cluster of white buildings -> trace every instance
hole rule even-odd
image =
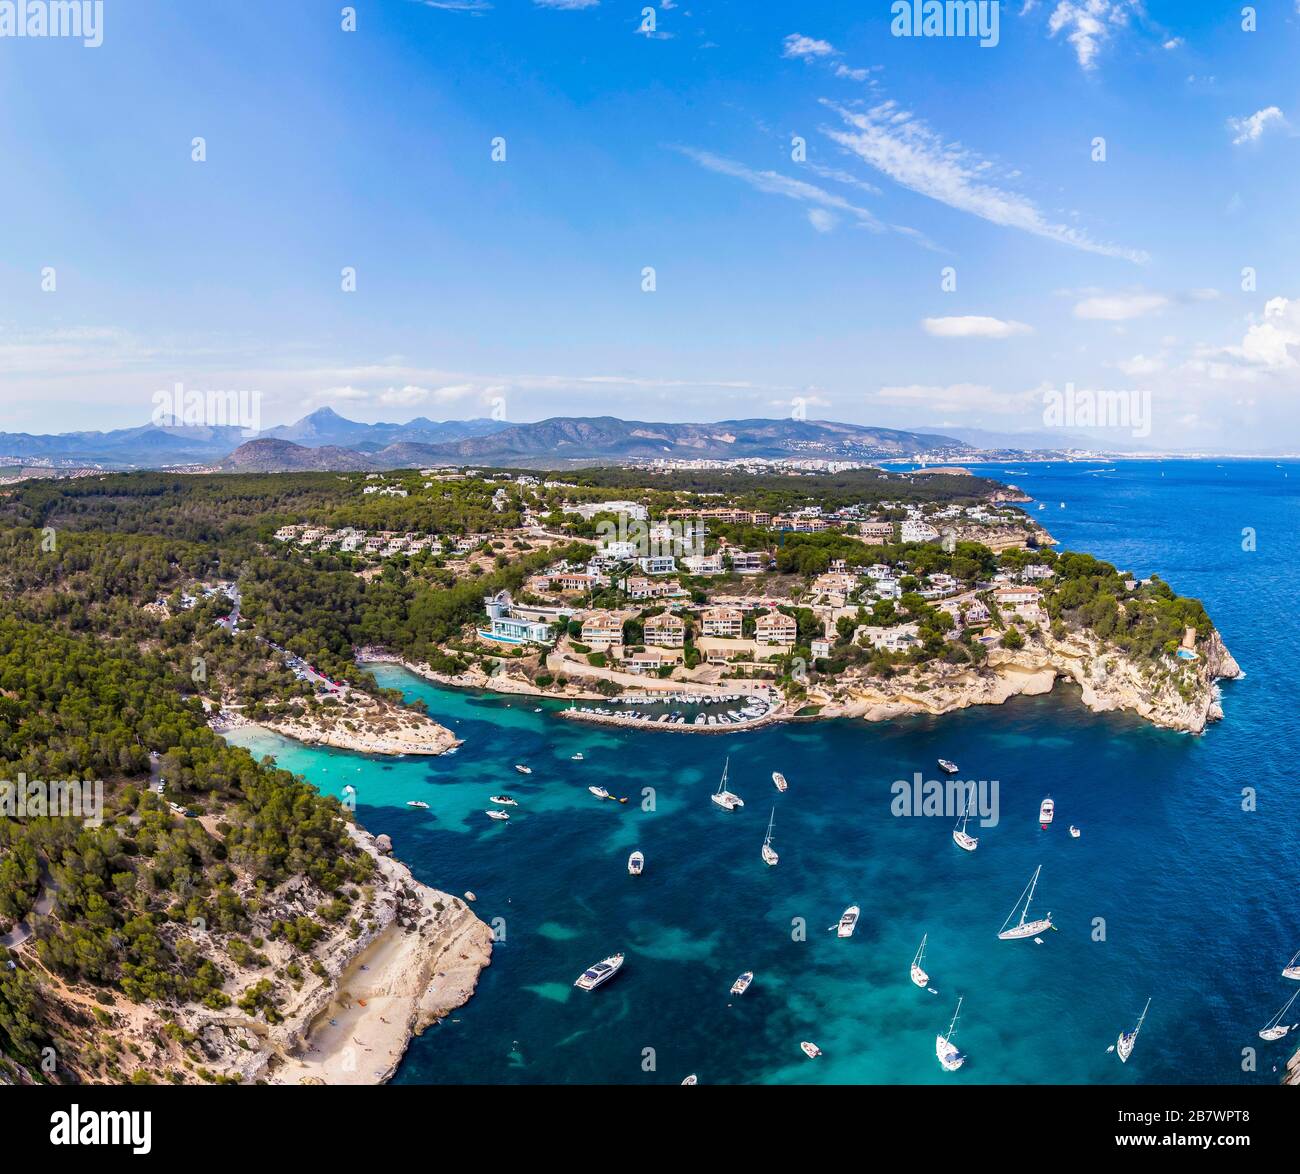
[[[465,554],[486,540],[487,535],[445,536],[429,533],[384,531],[372,533],[348,527],[336,529],[300,524],[283,526],[272,536],[277,542],[292,543],[304,549],[337,550],[342,553],[360,553],[382,558],[431,550],[436,553]]]

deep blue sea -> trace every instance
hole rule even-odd
[[[1294,992],[1279,972],[1300,946],[1300,774],[1291,668],[1300,555],[1300,463],[1192,461],[1012,465],[978,469],[1034,494],[1033,513],[1067,548],[1091,552],[1141,576],[1156,573],[1204,603],[1248,677],[1222,685],[1226,719],[1198,737],[1157,730],[1133,716],[1090,714],[1072,689],[927,720],[810,722],[721,737],[610,730],[556,718],[557,704],[444,690],[385,665],[378,679],[424,701],[466,744],[452,757],[387,761],[301,746],[257,731],[237,739],[334,794],[354,784],[361,823],[386,834],[419,879],[454,893],[475,891],[478,911],[502,937],[470,1003],[411,1044],[398,1083],[489,1082],[676,1083],[692,1072],[703,1082],[1171,1082],[1274,1083],[1299,1034],[1269,1045],[1255,1035]],[[889,785],[920,770],[932,778],[939,755],[957,761],[963,778],[999,780],[1001,819],[968,855],[953,845],[947,818],[894,818]],[[1051,911],[1058,928],[1041,943],[998,941],[996,933],[1037,866],[1043,866],[1034,912]],[[958,1040],[969,1061],[954,1075],[938,1068],[933,1043],[962,995]],[[622,974],[592,994],[571,987],[583,967],[618,950],[628,955]],[[744,809],[728,815],[709,801],[727,755]],[[1151,996],[1151,1009],[1130,1062],[1106,1052]],[[912,986],[907,971],[923,932],[934,995]],[[487,820],[488,796],[504,791],[520,799],[509,824]],[[842,941],[828,930],[849,903],[863,908],[856,936]],[[773,805],[778,867],[763,865],[759,850]],[[1058,816],[1047,832],[1036,821],[1039,800],[1051,792]],[[742,970],[757,974],[746,996],[732,1001],[727,988]],[[625,859],[634,847],[646,853],[645,874],[630,878]],[[585,789],[597,782],[630,802],[599,803]],[[806,1038],[825,1053],[809,1062],[797,1047]],[[769,778],[775,768],[791,783],[779,796]],[[1243,787],[1257,793],[1256,811],[1243,811]],[[1254,529],[1256,550],[1243,550],[1244,528]]]

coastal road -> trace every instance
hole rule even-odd
[[[57,887],[47,871],[42,870],[41,879],[41,889],[29,915],[48,916],[53,908],[55,891]],[[8,933],[0,936],[0,947],[14,949],[23,944],[31,935],[33,931],[29,920],[25,919]]]

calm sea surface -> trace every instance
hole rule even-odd
[[[1300,770],[1290,658],[1296,649],[1300,463],[1198,461],[996,466],[982,469],[1035,495],[1034,513],[1067,548],[1091,552],[1141,576],[1157,572],[1182,593],[1201,597],[1248,678],[1222,684],[1226,718],[1200,738],[1157,730],[1133,717],[1089,714],[1073,689],[931,719],[820,722],[712,737],[594,728],[556,717],[556,703],[443,690],[392,666],[377,667],[378,680],[423,700],[466,743],[455,756],[380,761],[243,730],[233,739],[303,775],[327,794],[356,786],[360,822],[387,834],[419,880],[455,893],[472,890],[502,939],[471,1003],[412,1043],[396,1081],[675,1083],[694,1071],[702,1082],[1274,1082],[1295,1038],[1268,1045],[1255,1035],[1294,992],[1279,971],[1300,946]],[[938,756],[958,762],[962,778],[999,780],[1001,822],[981,829],[975,854],[956,849],[947,818],[894,818],[889,786],[919,770],[934,778]],[[995,937],[1037,865],[1043,867],[1034,909],[1059,925],[1040,945]],[[958,995],[965,997],[957,1040],[970,1059],[958,1074],[943,1074],[934,1058],[934,1034],[947,1026]],[[571,987],[583,967],[618,950],[628,955],[622,974],[592,994]],[[728,815],[708,801],[727,755],[744,809]],[[1136,1019],[1149,995],[1153,1001],[1136,1050],[1127,1066],[1106,1050]],[[913,987],[907,971],[923,932],[928,934],[927,968],[937,995]],[[520,800],[508,824],[487,820],[488,796],[505,791]],[[844,941],[827,931],[850,903],[863,909],[856,936]],[[778,867],[763,865],[759,851],[773,806]],[[1035,816],[1045,793],[1055,797],[1057,821],[1044,833]],[[728,986],[745,969],[757,976],[744,998],[730,1000]],[[647,856],[644,875],[629,877],[625,859],[637,847]],[[595,800],[589,783],[630,799],[626,805]],[[815,1040],[825,1055],[808,1062],[797,1045]],[[779,796],[769,777],[783,770],[791,787]],[[1243,787],[1257,792],[1257,811],[1243,811]],[[1257,1048],[1257,1070],[1244,1070],[1243,1048]],[[1254,528],[1257,550],[1243,551],[1243,528]]]

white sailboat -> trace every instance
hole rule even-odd
[[[928,986],[929,976],[923,968],[925,948],[928,934],[923,937],[910,969],[910,979],[918,987],[923,989]]]
[[[1300,951],[1298,951],[1283,970],[1281,975],[1285,978],[1300,981]]]
[[[1052,928],[1050,911],[1046,917],[1032,921],[1027,921],[1027,916],[1041,870],[1041,864],[1036,870],[1029,884],[1003,925],[997,936],[1002,940],[1015,940],[1034,937],[1045,930]],[[1015,917],[1019,910],[1019,918],[1015,925],[1010,925]]]
[[[1149,997],[1143,1011],[1134,1029],[1130,1032],[1121,1032],[1116,1043],[1116,1051],[1121,1062],[1126,1062],[1132,1052],[1150,1004]]]
[[[1297,1024],[1284,1025],[1280,1022],[1288,1013],[1300,994],[1298,989],[1283,1008],[1269,1022],[1266,1027],[1258,1032],[1260,1038],[1269,1041],[1277,1040],[1285,1036]]]
[[[952,838],[958,846],[967,851],[975,851],[978,845],[978,838],[970,836],[966,831],[971,797],[969,795],[964,810],[952,834]]]
[[[729,757],[724,763],[724,770],[717,790],[711,797],[712,801],[717,805],[728,811],[733,811],[744,804],[742,799],[726,788],[729,766]]]
[[[774,820],[774,808],[773,806],[766,835],[761,852],[762,858],[765,863],[770,866],[777,865],[779,858],[777,853],[771,846],[772,832]]]
[[[946,1071],[955,1071],[963,1065],[966,1058],[957,1048],[954,1042],[956,1027],[963,999],[960,996],[947,1033],[936,1035],[936,1056],[942,1068]]]

